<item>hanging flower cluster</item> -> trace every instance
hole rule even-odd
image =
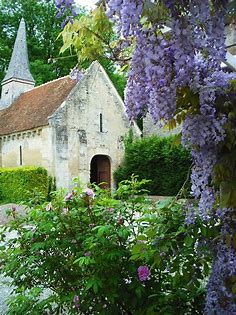
[[[57,18],[61,18],[62,16],[66,16],[64,20],[61,25],[62,30],[68,22],[74,23],[73,22],[73,18],[78,15],[77,14],[75,10],[75,0],[55,0],[56,8],[57,8],[57,12],[56,16]],[[68,13],[69,11],[69,15]]]
[[[158,1],[132,0],[107,0],[108,14],[114,19],[118,20],[120,35],[126,38],[134,36],[136,40],[136,46],[134,51],[125,94],[125,100],[127,112],[131,120],[149,112],[156,123],[162,125],[175,118],[177,114],[182,113],[182,144],[191,150],[193,161],[193,165],[191,177],[192,187],[192,194],[198,202],[198,212],[192,207],[186,222],[191,224],[197,215],[207,222],[213,215],[216,198],[218,193],[210,184],[210,180],[213,174],[214,167],[219,158],[219,153],[226,136],[225,127],[228,118],[216,109],[216,101],[225,91],[229,86],[230,80],[236,76],[221,70],[221,63],[225,61],[226,55],[224,27],[224,17],[228,1],[191,0],[166,0]],[[229,246],[223,240],[218,243],[212,274],[208,286],[208,293],[205,314],[236,314],[235,297],[229,290],[226,283],[229,277],[236,276],[235,264],[236,260],[235,250]],[[190,91],[196,101],[181,105],[181,98],[177,97]],[[155,10],[161,12],[160,18],[150,12]],[[171,29],[167,32],[164,26],[167,21]],[[224,225],[226,216],[221,216]]]
[[[171,20],[171,32],[164,33],[164,21],[155,21],[147,26],[146,19],[142,24],[142,18],[145,14],[145,9],[148,5],[153,5],[152,1],[135,0],[131,1],[111,0],[107,3],[109,16],[115,16],[119,19],[121,35],[125,37],[136,35],[136,47],[134,52],[125,95],[126,108],[130,119],[136,119],[139,115],[143,115],[148,111],[152,116],[154,121],[162,125],[172,119],[181,108],[181,104],[176,105],[178,92],[184,89],[189,89],[194,93],[199,95],[199,103],[192,111],[187,108],[187,113],[183,121],[182,136],[183,145],[191,149],[194,162],[192,177],[192,193],[194,197],[201,199],[201,209],[200,214],[204,220],[208,217],[207,213],[212,211],[213,202],[208,203],[209,179],[216,161],[220,143],[225,139],[224,126],[226,122],[226,117],[218,114],[215,108],[215,100],[228,86],[233,75],[221,70],[221,64],[226,58],[224,27],[224,17],[227,1],[216,1],[212,2],[205,0],[160,1],[160,5],[165,6]],[[211,199],[214,199],[214,191],[211,191]]]

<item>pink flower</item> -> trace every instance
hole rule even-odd
[[[91,252],[89,251],[87,252],[86,253],[85,251],[84,256],[87,257],[91,256]]]
[[[148,266],[140,266],[138,269],[138,276],[140,281],[146,281],[150,275],[150,271]]]
[[[92,228],[96,225],[92,223],[88,225],[90,226],[88,227]]]
[[[114,210],[113,208],[109,208],[108,210],[111,214]]]
[[[74,197],[72,196],[74,195],[72,191],[71,193],[69,193],[65,196],[64,200],[65,202],[69,201]]]
[[[63,208],[63,214],[67,214],[69,210],[68,208]]]
[[[78,295],[75,295],[73,299],[73,302],[76,308],[78,309],[80,307],[79,300],[80,300]]]
[[[49,211],[53,209],[52,204],[50,201],[46,206],[45,208],[47,212],[48,211]]]
[[[94,198],[95,195],[92,189],[88,188],[87,187],[84,191],[85,194],[90,197]]]

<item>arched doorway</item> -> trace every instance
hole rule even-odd
[[[102,185],[103,188],[107,188],[111,187],[111,168],[110,161],[109,157],[108,157],[104,155],[96,155],[92,158],[90,166],[90,182],[93,183],[99,184],[103,182],[107,183]]]

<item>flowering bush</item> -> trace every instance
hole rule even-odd
[[[78,184],[72,192],[56,191],[51,202],[35,206],[29,210],[26,218],[14,213],[14,218],[4,230],[0,236],[5,243],[0,256],[4,275],[12,277],[13,294],[9,302],[8,314],[114,314],[172,314],[176,311],[180,314],[200,314],[202,310],[205,279],[208,273],[210,259],[202,250],[200,256],[196,255],[199,238],[199,227],[191,228],[186,226],[183,215],[180,209],[181,205],[167,204],[156,207],[144,198],[145,191],[141,188],[147,181],[137,181],[136,177],[121,183],[114,197],[107,191],[96,186],[85,189]],[[7,232],[17,230],[17,237],[7,241]]]

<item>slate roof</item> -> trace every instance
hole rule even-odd
[[[26,31],[25,22],[23,18],[22,18],[20,23],[15,42],[11,58],[7,72],[2,82],[3,83],[13,78],[25,80],[33,83],[35,82],[30,72],[29,66],[28,55],[27,45],[26,38]]]
[[[5,135],[13,133],[32,129],[48,125],[48,117],[52,115],[58,108],[66,98],[77,82],[68,76],[55,80],[42,85],[22,94],[13,102],[11,106],[6,109],[0,110],[0,135]]]

